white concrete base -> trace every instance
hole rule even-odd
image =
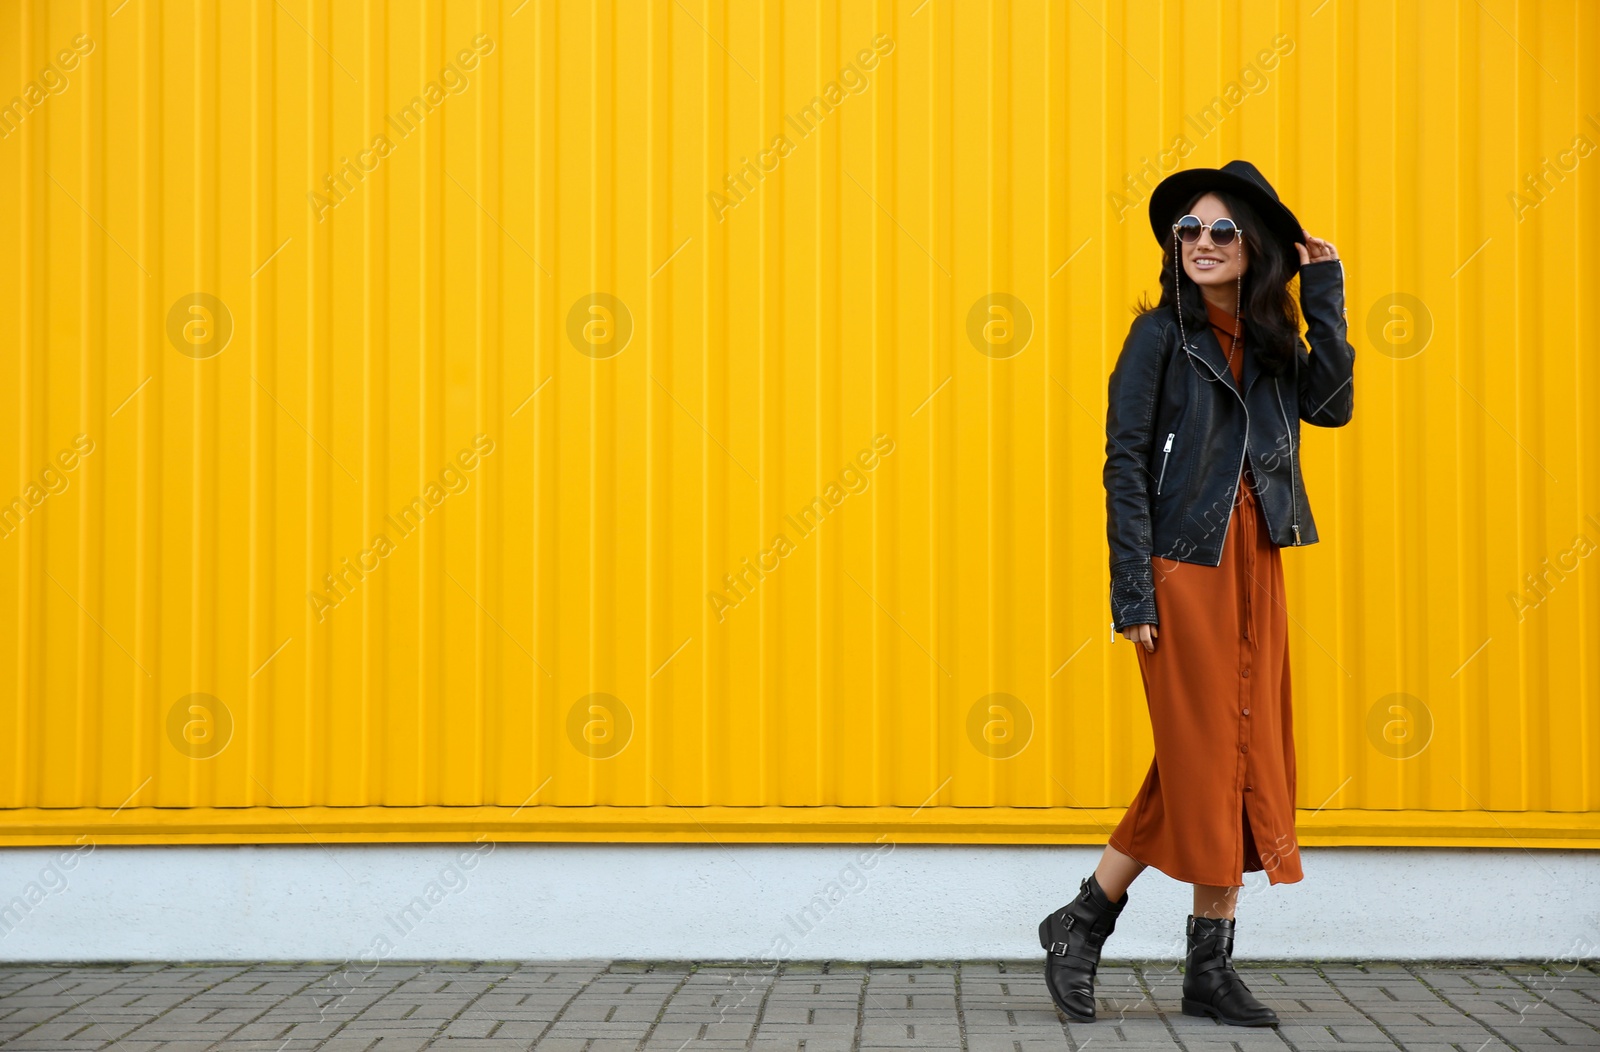
[[[1035,928],[1045,913],[1071,899],[1100,849],[905,845],[650,845],[498,844],[390,845],[19,848],[0,850],[0,959],[12,961],[165,960],[305,960],[526,959],[875,960],[1011,959],[1039,957]],[[1262,874],[1249,874],[1238,908],[1237,959],[1592,959],[1600,955],[1600,852],[1391,848],[1303,849],[1304,881],[1268,888]],[[1133,886],[1106,960],[1181,958],[1192,891],[1151,868]]]

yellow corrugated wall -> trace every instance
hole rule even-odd
[[[476,0],[18,0],[0,16],[0,143],[0,417],[0,834],[7,843],[453,839],[838,840],[1102,843],[1151,761],[1148,718],[1131,645],[1109,633],[1102,434],[1106,381],[1140,291],[1155,291],[1159,259],[1143,211],[1149,185],[1172,168],[1251,158],[1346,262],[1358,409],[1345,430],[1305,430],[1305,473],[1323,542],[1287,552],[1303,843],[1594,846],[1600,833],[1600,471],[1597,467],[1600,7],[1586,0],[1188,2],[852,0]]]

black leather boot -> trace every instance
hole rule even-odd
[[[1213,1017],[1228,1025],[1258,1027],[1278,1025],[1279,1019],[1275,1012],[1255,998],[1233,967],[1231,957],[1235,931],[1235,919],[1198,917],[1190,914],[1187,923],[1188,943],[1187,962],[1182,985],[1182,1010],[1185,1015]]]
[[[1047,987],[1056,1006],[1065,1017],[1078,1022],[1095,1021],[1094,981],[1103,943],[1114,929],[1116,919],[1129,900],[1126,891],[1117,903],[1112,903],[1092,873],[1080,883],[1080,894],[1070,903],[1046,917],[1039,925],[1040,944],[1047,952],[1045,975]]]

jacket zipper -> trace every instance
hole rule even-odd
[[[1294,459],[1295,449],[1293,434],[1282,400],[1276,375],[1274,381],[1275,394],[1285,423],[1287,437],[1290,445],[1291,459],[1290,470],[1292,505],[1292,529],[1296,546],[1301,544],[1300,532],[1298,520],[1297,486],[1295,480],[1295,463]]]
[[[1190,347],[1185,343],[1185,351],[1192,358],[1204,366],[1216,382],[1223,384],[1238,397],[1246,416],[1246,425],[1245,440],[1241,449],[1241,455],[1230,500],[1230,512],[1225,521],[1224,535],[1221,543],[1224,550],[1233,517],[1231,510],[1233,504],[1237,499],[1238,490],[1248,448],[1249,414],[1242,395],[1230,385],[1226,384],[1213,368]]]
[[[1173,445],[1175,433],[1169,433],[1165,441],[1163,462],[1158,482],[1156,493],[1161,494],[1162,482]]]

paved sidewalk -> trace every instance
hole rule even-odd
[[[0,1050],[258,1050],[264,1052],[413,1050],[731,1050],[964,1049],[1000,1052],[1095,1049],[1248,1052],[1256,1049],[1441,1052],[1490,1052],[1501,1049],[1600,1049],[1600,962],[1237,964],[1253,991],[1279,1013],[1279,1029],[1234,1028],[1180,1014],[1181,970],[1176,962],[1102,963],[1098,986],[1100,1021],[1062,1024],[1042,984],[1041,962],[791,963],[775,971],[741,963],[593,962],[384,963],[364,974],[351,964],[256,964],[0,965]]]

